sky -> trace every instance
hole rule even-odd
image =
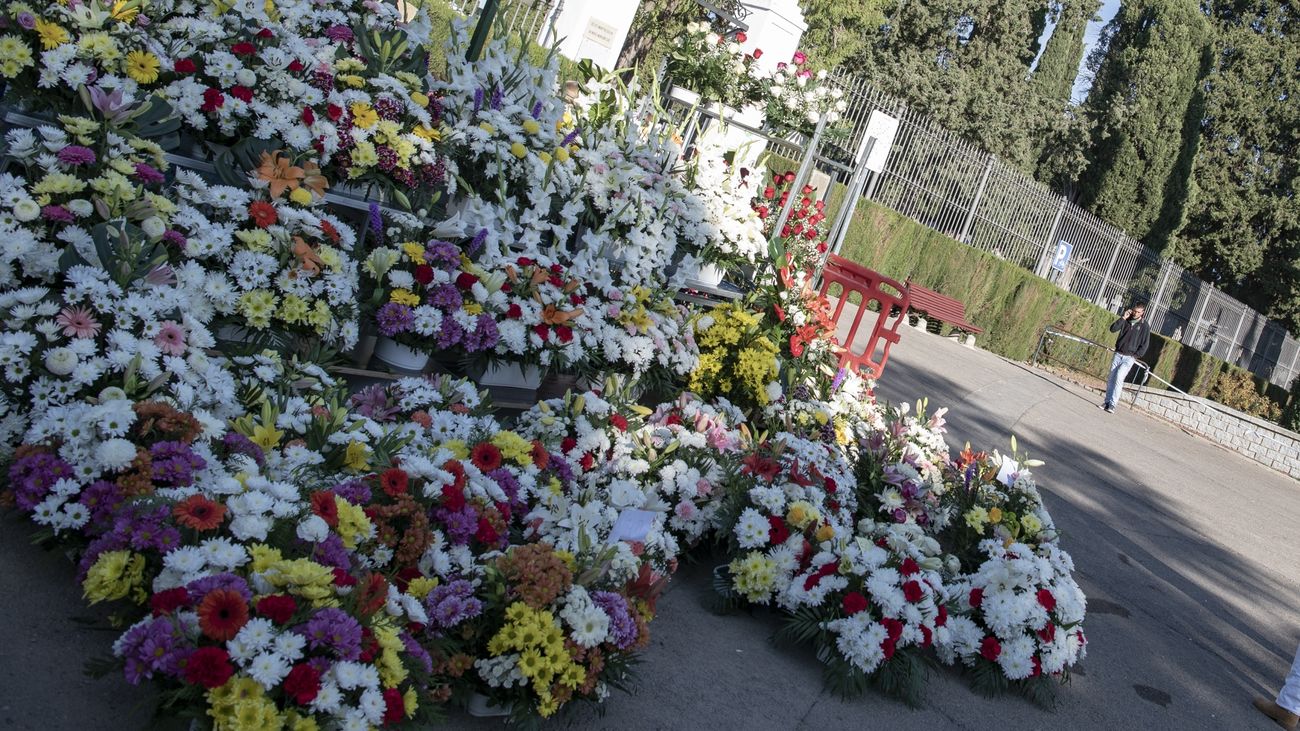
[[[1097,19],[1089,23],[1085,31],[1085,51],[1080,63],[1072,96],[1074,103],[1081,103],[1087,95],[1091,85],[1091,79],[1088,74],[1086,68],[1087,57],[1096,43],[1105,25],[1115,16],[1119,9],[1121,0],[1103,0],[1102,6],[1098,12]],[[1048,22],[1039,41],[1039,57],[1034,60],[1030,67],[1031,73],[1036,67],[1039,59],[1054,28],[1054,24]]]

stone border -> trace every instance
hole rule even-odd
[[[1125,394],[1123,400],[1136,408],[1185,428],[1258,463],[1295,478],[1300,478],[1300,434],[1285,429],[1280,426],[1232,409],[1210,400],[1177,392],[1125,384]]]

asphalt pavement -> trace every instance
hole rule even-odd
[[[1300,515],[1300,483],[1126,406],[1110,415],[1097,408],[1099,395],[1046,373],[909,328],[895,349],[876,393],[895,403],[928,396],[930,409],[949,406],[950,445],[1006,449],[1013,433],[1021,450],[1047,462],[1035,474],[1076,566],[1076,575],[1088,598],[1089,655],[1058,695],[1057,709],[1047,712],[1018,697],[985,698],[974,693],[960,675],[942,668],[930,677],[924,709],[914,710],[875,694],[845,701],[823,690],[820,665],[806,648],[776,646],[768,639],[780,623],[764,612],[712,615],[709,561],[683,567],[662,599],[633,695],[613,694],[601,715],[586,711],[546,725],[551,728],[634,729],[826,729],[830,728],[967,729],[1275,729],[1248,705],[1252,694],[1276,692],[1300,641],[1300,566],[1295,524]],[[18,729],[131,729],[147,727],[149,692],[126,685],[120,676],[91,681],[81,671],[87,660],[106,651],[114,636],[71,619],[86,616],[67,559],[26,545],[26,526],[11,514],[0,523],[0,727]],[[453,716],[448,728],[499,729],[499,722]]]

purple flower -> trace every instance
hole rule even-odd
[[[494,87],[491,99],[491,109],[498,112],[501,108],[503,103],[503,91],[501,86],[497,83]]]
[[[484,99],[484,93],[481,87],[475,90],[474,98],[473,111],[475,114],[481,110]]]
[[[152,678],[156,672],[179,677],[185,661],[193,649],[188,645],[180,628],[169,616],[143,621],[130,628],[115,644],[114,653],[124,661],[124,669],[127,681],[137,686],[142,680]]]
[[[252,458],[260,467],[265,465],[265,456],[262,448],[245,436],[230,430],[223,438],[223,446],[232,454],[241,454]]]
[[[350,480],[339,484],[331,488],[335,495],[355,505],[361,505],[368,504],[372,497],[369,487],[359,480]]]
[[[58,205],[48,205],[41,208],[42,217],[51,222],[64,223],[72,223],[75,219],[74,215],[65,207]]]
[[[902,508],[897,508],[892,512],[892,516],[896,523],[903,523],[907,522],[907,512]]]
[[[414,323],[414,315],[412,310],[409,306],[394,302],[389,302],[382,306],[376,314],[376,321],[380,331],[384,336],[389,337],[411,330]]]
[[[625,598],[621,595],[613,592],[603,591],[596,591],[591,594],[592,601],[603,610],[610,620],[609,629],[613,644],[620,649],[624,650],[628,649],[637,642],[639,635],[637,623],[631,614],[631,610]]]
[[[194,472],[206,468],[206,462],[185,443],[173,441],[158,442],[149,448],[155,484],[177,487],[192,485]]]
[[[186,585],[192,604],[198,605],[210,592],[221,589],[232,590],[240,594],[247,603],[252,601],[252,592],[246,580],[233,574],[227,573],[222,573],[194,580]]]
[[[440,629],[449,629],[465,621],[478,616],[482,611],[483,606],[481,601],[473,596],[473,587],[467,580],[457,579],[433,589],[426,598],[425,603],[431,624]]]
[[[449,540],[453,543],[459,545],[467,545],[476,532],[478,525],[479,514],[473,506],[467,504],[459,510],[453,511],[440,507],[435,513],[435,518],[444,525]]]
[[[517,507],[521,505],[519,498],[519,491],[520,487],[518,482],[514,475],[508,470],[504,468],[499,468],[490,472],[486,475],[495,481],[505,494],[512,507]]]
[[[103,480],[98,480],[82,490],[78,502],[90,511],[92,526],[105,527],[110,524],[118,508],[124,500],[120,486],[114,482]]]
[[[321,564],[346,570],[351,568],[350,553],[346,548],[340,536],[335,533],[330,533],[324,540],[314,545],[311,552],[312,559]]]
[[[368,212],[368,219],[369,229],[374,238],[376,244],[382,243],[384,239],[384,232],[382,216],[379,205],[374,202],[370,202]]]
[[[71,166],[90,165],[96,163],[97,157],[94,151],[86,147],[78,145],[68,145],[59,151],[56,155],[60,162],[66,165]]]
[[[349,43],[354,40],[354,35],[351,29],[343,25],[335,25],[325,30],[325,35],[333,41]]]
[[[476,255],[483,246],[486,240],[488,233],[488,229],[482,229],[473,237],[467,250],[468,254],[472,257]]]
[[[537,101],[534,105],[531,111],[531,115],[534,120],[536,120],[540,118],[541,111],[543,110],[543,104],[541,101]]]
[[[833,393],[837,392],[845,379],[847,372],[845,368],[841,367],[838,370],[832,382],[830,390]]]
[[[560,146],[567,146],[573,143],[573,142],[578,136],[581,131],[577,128],[568,133],[562,141]]]
[[[463,300],[459,291],[454,284],[448,283],[444,283],[434,288],[429,297],[429,303],[446,313],[450,313],[458,309],[462,306]]]
[[[159,171],[147,164],[143,163],[135,163],[135,176],[137,180],[146,185],[155,184],[160,184],[165,182],[165,176]]]
[[[445,350],[450,348],[460,343],[464,337],[464,330],[452,317],[445,317],[442,321],[440,330],[435,341],[438,348]]]
[[[19,508],[25,511],[32,511],[47,495],[50,488],[60,479],[73,478],[73,467],[52,453],[36,452],[14,461],[9,470],[9,481]]]
[[[394,415],[399,411],[398,407],[390,401],[387,391],[382,385],[377,384],[367,387],[350,397],[351,406],[361,415],[378,422],[387,422],[392,420]]]
[[[168,229],[163,235],[162,240],[182,250],[187,246],[187,240],[183,234],[173,229]]]
[[[89,88],[93,106],[108,119],[115,119],[125,110],[126,106],[121,89],[114,89],[110,92],[106,92],[96,85]]]
[[[469,352],[478,352],[494,348],[499,338],[499,332],[495,320],[486,314],[480,314],[476,319],[475,328],[471,331],[465,331],[461,344]]]
[[[355,619],[342,610],[335,608],[325,608],[316,612],[308,622],[294,630],[306,638],[310,647],[314,650],[329,650],[342,660],[355,661],[361,655],[362,627]]]
[[[445,241],[433,240],[426,246],[425,259],[428,264],[450,271],[454,270],[460,263],[460,249],[455,245]]]
[[[557,453],[551,453],[548,462],[548,467],[563,484],[569,484],[574,481],[575,476],[571,466],[563,456]]]
[[[36,19],[32,13],[26,11],[22,11],[16,17],[17,23],[23,28],[27,30],[31,30],[35,28],[36,23]]]
[[[407,655],[415,660],[423,669],[426,674],[431,674],[433,666],[431,657],[428,652],[424,649],[414,637],[407,632],[404,631],[399,634],[399,638],[402,642]]]

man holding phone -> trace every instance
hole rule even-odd
[[[1149,347],[1150,337],[1150,330],[1144,318],[1145,308],[1144,303],[1134,303],[1110,328],[1111,332],[1119,333],[1111,366],[1105,401],[1100,407],[1109,413],[1113,413],[1122,395],[1123,382],[1137,359],[1143,356]]]

